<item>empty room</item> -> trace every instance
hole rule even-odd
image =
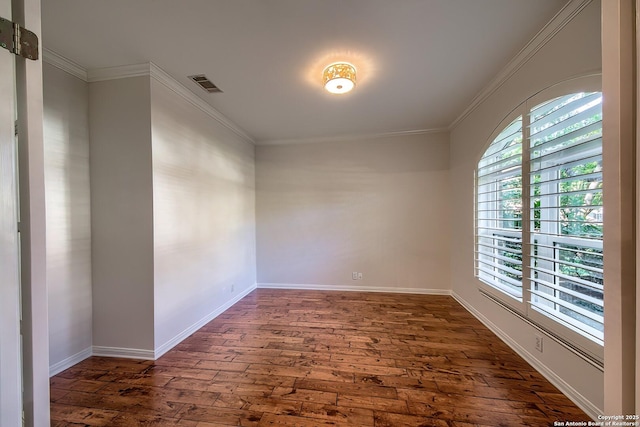
[[[3,106],[0,130],[2,260],[0,354],[0,427],[143,426],[501,426],[640,425],[640,405],[636,297],[637,187],[636,152],[637,90],[636,3],[632,0],[90,0],[2,0],[0,28]]]

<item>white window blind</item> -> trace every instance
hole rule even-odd
[[[521,114],[499,132],[478,162],[476,173],[476,228],[475,267],[480,289],[530,321],[583,352],[601,360],[604,338],[603,223],[602,92],[575,92],[558,97],[561,89],[555,86],[549,100],[542,103],[525,101],[514,114]],[[535,99],[544,100],[544,94],[536,94]]]
[[[506,127],[493,141],[478,164],[477,177],[477,195],[476,264],[476,274],[482,280],[497,289],[517,299],[522,299],[522,115]]]
[[[603,244],[602,141],[602,96],[600,92],[573,94],[551,100],[531,109],[529,118],[530,126],[530,193],[529,228],[532,234],[529,240],[531,257],[530,304],[533,309],[598,343],[603,343]]]

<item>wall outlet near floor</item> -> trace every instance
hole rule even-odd
[[[359,272],[358,275],[358,280],[362,280],[363,278],[363,273]]]
[[[232,283],[230,289],[231,289],[231,293],[233,293],[235,290],[235,285],[236,284]]]
[[[533,337],[535,337],[535,349],[539,351],[539,352],[543,352],[543,337],[540,335],[537,334]]]
[[[357,280],[358,278],[358,273],[356,272],[352,272],[352,280]]]

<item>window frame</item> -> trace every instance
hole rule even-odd
[[[536,326],[550,333],[571,346],[603,363],[604,346],[563,324],[542,313],[532,305],[532,271],[531,240],[535,237],[532,228],[531,193],[530,114],[532,109],[541,104],[572,93],[589,92],[602,92],[600,73],[563,81],[541,90],[528,98],[512,110],[496,127],[483,147],[476,159],[474,171],[474,277],[478,289],[518,313]],[[521,165],[522,181],[522,226],[521,231],[522,253],[522,298],[518,299],[483,281],[478,272],[478,242],[480,234],[478,229],[479,219],[478,213],[479,207],[478,192],[479,188],[478,175],[478,165],[497,136],[516,119],[522,116],[522,161]],[[552,236],[554,245],[563,238],[556,239]],[[556,215],[557,210],[552,210],[551,215]]]

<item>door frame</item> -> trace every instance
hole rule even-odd
[[[0,427],[22,425],[22,374],[20,324],[21,309],[20,296],[20,270],[18,224],[17,165],[17,149],[14,134],[14,126],[16,114],[15,58],[9,51],[1,50],[0,55],[0,116],[0,270],[2,277],[0,284],[0,373]],[[0,5],[0,16],[12,20],[11,0],[1,0]]]
[[[636,193],[636,167],[635,146],[636,142],[635,99],[636,72],[635,67],[635,26],[636,0],[606,0],[601,2],[602,20],[603,137],[604,184],[606,197],[604,203],[605,216],[604,243],[605,263],[605,291],[604,398],[604,415],[631,415],[636,413],[636,382],[637,368],[636,353],[638,344],[636,336],[636,280],[637,269],[635,224],[638,213],[635,199]]]
[[[24,425],[29,427],[50,425],[49,378],[48,312],[46,278],[46,225],[43,134],[43,99],[42,54],[38,60],[28,60],[15,55],[15,69],[18,142],[18,162],[20,241],[20,273],[22,305],[22,362]],[[41,35],[41,0],[11,0],[13,21],[33,32],[39,37],[39,51],[42,52]]]

